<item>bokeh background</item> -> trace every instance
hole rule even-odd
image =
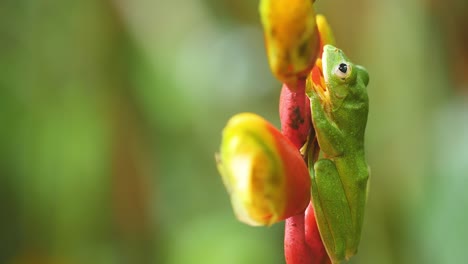
[[[219,145],[222,129],[229,117],[239,112],[253,111],[279,126],[277,107],[280,86],[268,69],[257,9],[258,1],[244,0],[155,0],[113,1],[1,0],[0,8],[0,263],[17,264],[146,263],[189,264],[283,263],[283,223],[267,228],[254,228],[239,223],[233,215],[228,198],[216,169],[213,156]],[[367,67],[371,77],[369,92],[371,106],[367,134],[367,157],[372,170],[371,188],[360,250],[351,263],[462,263],[467,261],[468,211],[468,0],[410,0],[379,1],[367,0],[319,0],[316,6],[319,13],[325,14],[334,30],[338,44],[352,60]]]

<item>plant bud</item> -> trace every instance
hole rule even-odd
[[[216,156],[218,168],[231,199],[232,206],[235,214],[240,221],[253,226],[272,224],[304,211],[310,200],[310,178],[308,170],[304,161],[297,148],[273,126],[260,116],[250,113],[242,113],[231,118],[224,129],[220,151]]]

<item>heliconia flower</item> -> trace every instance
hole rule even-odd
[[[268,59],[271,70],[276,77],[283,83],[287,84],[293,90],[296,86],[297,79],[305,78],[315,62],[315,59],[319,56],[319,36],[316,21],[315,11],[311,0],[260,0],[259,10],[264,31],[264,36]]]
[[[305,163],[297,148],[272,125],[260,116],[250,113],[241,113],[231,118],[223,131],[222,141],[220,151],[216,156],[218,168],[231,199],[235,215],[240,221],[253,226],[264,225],[270,225],[289,217],[304,212],[310,200],[310,176]]]

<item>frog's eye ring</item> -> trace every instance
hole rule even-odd
[[[336,68],[334,72],[335,76],[343,80],[349,76],[351,72],[351,67],[349,64],[345,63],[340,63]]]

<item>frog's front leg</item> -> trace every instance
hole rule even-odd
[[[312,120],[313,125],[317,135],[317,139],[321,149],[328,157],[335,157],[341,155],[343,152],[342,144],[344,137],[340,129],[336,125],[333,120],[329,117],[329,114],[325,112],[324,107],[321,102],[318,95],[313,91],[312,93],[308,95],[310,99]]]
[[[346,257],[346,253],[349,243],[348,239],[353,235],[352,222],[350,209],[341,180],[339,174],[333,161],[329,159],[320,159],[315,163],[312,175],[312,190],[314,210],[317,216],[317,221],[321,236],[326,248],[328,254],[334,263],[340,263]]]

